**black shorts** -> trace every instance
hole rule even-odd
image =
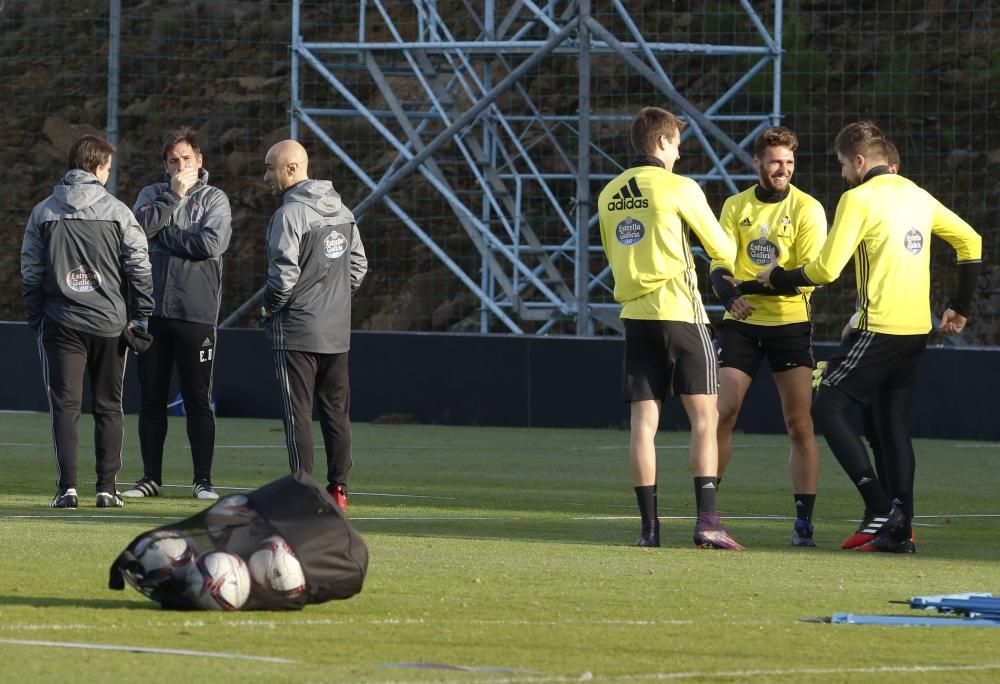
[[[706,325],[674,321],[625,319],[624,400],[628,402],[653,399],[663,401],[672,394],[718,394],[718,369],[710,333]]]
[[[915,369],[919,358],[926,347],[928,335],[896,335],[854,330],[842,342],[828,362],[822,381],[823,385],[836,387],[857,401],[867,401],[883,388],[890,389],[907,387],[913,384]]]
[[[765,355],[772,372],[776,373],[798,367],[813,368],[815,364],[812,352],[811,323],[804,322],[771,326],[756,325],[734,320],[723,320],[720,325],[717,339],[720,367],[737,369],[754,378]]]

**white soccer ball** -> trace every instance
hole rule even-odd
[[[188,572],[187,577],[188,593],[197,607],[210,610],[234,611],[240,609],[250,596],[251,584],[250,576],[245,562],[237,555],[219,551],[211,551],[200,556]]]
[[[263,588],[266,592],[282,596],[294,596],[306,591],[306,581],[302,567],[290,546],[283,537],[275,535],[265,539],[249,559],[249,571],[254,583]]]
[[[143,571],[143,584],[156,583],[171,577],[182,579],[193,563],[197,552],[192,540],[179,534],[164,532],[145,536],[136,545],[134,554]]]
[[[206,530],[211,541],[218,547],[224,547],[236,528],[250,524],[257,516],[247,496],[240,494],[235,494],[224,497],[214,504],[206,513]]]

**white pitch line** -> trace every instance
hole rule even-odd
[[[102,515],[58,514],[28,514],[0,515],[0,519],[68,519],[72,520],[95,519],[103,520],[112,519],[166,520],[177,521],[176,517],[167,516],[137,515],[123,515],[111,513]],[[472,521],[495,520],[507,520],[504,518],[497,518],[482,516],[388,516],[384,517],[374,516],[351,516],[350,521]]]
[[[914,521],[919,519],[968,518],[972,519],[981,518],[1000,518],[1000,514],[943,514],[926,514],[914,516]],[[727,515],[720,512],[720,517],[730,520],[776,520],[780,521],[795,520],[793,516],[777,515]],[[632,515],[610,516],[585,516],[571,517],[570,520],[577,521],[595,521],[634,520],[640,517],[632,513]],[[659,520],[694,520],[696,516],[676,516],[658,515]],[[914,523],[915,525],[926,526],[938,526],[931,523]],[[861,519],[848,519],[847,522],[859,523]]]
[[[436,496],[390,493],[366,492],[359,492],[351,491],[349,496],[362,496],[423,499],[455,501],[457,497]],[[226,491],[241,491],[250,492],[264,485],[248,486],[229,486],[213,485],[214,489]],[[193,485],[187,484],[180,484],[166,483],[160,486],[167,488],[187,489]],[[86,483],[89,484],[94,484],[93,480]]]
[[[927,665],[891,666],[844,668],[798,668],[762,670],[716,671],[699,671],[656,673],[629,675],[591,675],[585,679],[595,678],[601,681],[673,681],[691,679],[734,679],[738,680],[756,678],[790,677],[798,675],[831,675],[897,673],[933,673],[990,671],[1000,669],[1000,663],[994,664],[960,665]],[[585,677],[579,676],[523,677],[486,680],[482,679],[475,680],[481,684],[543,684],[580,681]]]
[[[0,519],[99,519],[103,520],[112,519],[168,520],[173,521],[177,521],[178,517],[170,516],[136,515],[128,515],[111,513],[98,515],[75,514],[65,513],[62,514],[56,513],[50,514],[22,514],[0,515]]]
[[[406,516],[390,517],[371,517],[351,516],[350,521],[471,521],[494,520],[508,520],[503,518],[479,517],[449,516],[444,517],[434,516],[425,516],[421,517],[417,516],[411,517]]]
[[[251,491],[257,488],[253,486],[222,486],[212,484],[213,489],[232,491]],[[187,489],[193,486],[190,484],[163,484],[162,487],[167,488],[182,488]]]
[[[451,501],[458,499],[456,497],[402,494],[385,493],[365,492],[354,492],[349,492],[350,496],[364,496],[383,497],[406,498],[431,499],[438,500],[447,500]]]
[[[748,444],[744,445],[734,444],[732,448],[737,449],[747,448],[750,449],[787,447],[787,444],[770,444],[752,445]],[[590,447],[585,448],[599,450],[626,450],[630,447],[626,442],[621,445],[606,445]],[[658,450],[686,450],[690,449],[690,445],[686,444],[680,445],[659,445],[655,447]]]
[[[446,663],[442,663],[421,661],[412,661],[410,662],[403,662],[381,663],[381,667],[406,669],[435,670],[492,673],[536,675],[545,674],[541,671],[491,666],[482,666],[454,665]]]
[[[87,643],[42,641],[9,639],[0,639],[0,643],[15,645],[69,648],[146,653],[229,659],[246,660],[287,664],[293,664],[297,662],[289,659],[274,657],[248,655],[220,652],[213,652],[120,645],[111,645]]]

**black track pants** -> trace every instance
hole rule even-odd
[[[149,323],[154,340],[149,349],[138,356],[138,367],[142,398],[139,419],[139,435],[145,476],[162,484],[162,467],[164,444],[167,432],[167,410],[172,372],[176,366],[186,417],[187,434],[192,454],[194,482],[211,482],[216,426],[211,400],[216,343],[216,328],[212,325],[151,316]]]
[[[121,468],[124,421],[122,406],[122,393],[125,364],[125,348],[119,337],[102,337],[64,327],[45,319],[39,333],[39,352],[49,401],[58,474],[59,490],[78,487],[78,423],[81,413],[85,371],[89,379],[92,398],[97,485],[97,492],[115,492],[116,477]]]
[[[291,472],[301,470],[313,474],[313,449],[312,418],[314,399],[318,408],[321,430],[324,440],[327,464],[327,479],[330,484],[346,484],[352,461],[352,440],[349,416],[350,395],[348,371],[348,353],[324,354],[276,349],[274,353],[276,373],[281,393],[286,441]]]

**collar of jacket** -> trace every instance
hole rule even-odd
[[[655,157],[648,155],[639,155],[632,160],[630,168],[645,166],[657,166],[661,168],[666,168],[664,163]]]
[[[768,191],[759,184],[755,188],[755,196],[757,200],[766,203],[777,203],[785,199],[790,193],[790,186],[783,191],[779,192]]]
[[[872,168],[865,176],[862,181],[862,183],[866,182],[872,178],[880,175],[891,174],[891,171],[888,165],[879,165]]]

